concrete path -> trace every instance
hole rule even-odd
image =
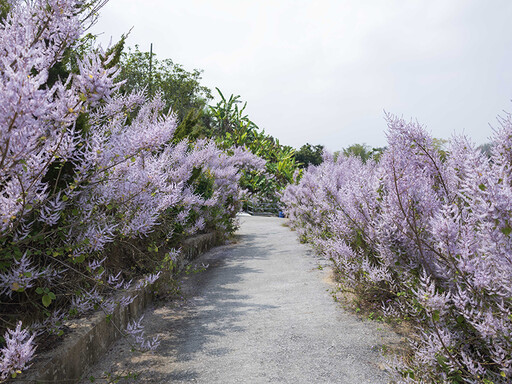
[[[144,320],[148,336],[160,335],[162,343],[154,354],[131,353],[129,344],[124,340],[117,343],[102,361],[85,376],[105,377],[105,372],[111,373],[111,378],[129,372],[138,372],[137,383],[339,383],[370,384],[387,383],[392,379],[378,366],[384,361],[379,351],[381,345],[397,341],[397,337],[380,324],[362,321],[352,314],[346,313],[333,300],[329,292],[328,269],[320,270],[313,254],[307,246],[298,243],[295,233],[283,225],[285,219],[258,217],[241,217],[242,224],[235,243],[216,248],[197,260],[209,264],[207,271],[187,276],[183,284],[184,300],[170,302],[147,311]],[[120,383],[132,382],[132,379],[121,379]]]

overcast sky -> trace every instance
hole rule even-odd
[[[225,95],[238,94],[246,103],[250,119],[283,144],[299,147],[306,142],[325,145],[329,150],[337,150],[355,143],[365,143],[371,146],[385,146],[384,110],[422,123],[435,137],[449,138],[454,134],[465,134],[479,144],[488,141],[496,124],[496,116],[512,108],[512,0],[184,0],[111,0],[101,11],[99,22],[91,32],[102,33],[100,41],[104,45],[134,27],[127,45],[139,44],[141,50],[149,51],[150,42],[159,59],[169,58],[189,69],[203,69],[203,84],[213,89],[218,86]]]

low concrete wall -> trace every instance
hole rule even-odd
[[[141,316],[153,297],[153,286],[147,286],[141,290],[130,293],[137,296],[129,306],[117,308],[109,320],[103,312],[99,312],[88,318],[70,321],[65,324],[71,329],[71,333],[65,337],[62,343],[58,345],[56,349],[38,356],[34,364],[30,369],[19,376],[19,382],[30,383],[73,383],[78,381],[83,373],[91,366],[96,363],[107,350],[112,343],[121,337],[120,329],[124,329],[130,320]],[[204,252],[219,244],[222,239],[214,232],[193,237],[185,240],[182,245],[182,250],[178,264],[180,269]]]
[[[219,244],[222,240],[221,236],[216,233],[208,233],[199,235],[183,240],[180,256],[182,257],[182,262],[186,264],[196,258],[201,254],[204,253],[214,246]]]

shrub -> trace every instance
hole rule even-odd
[[[331,258],[343,281],[361,294],[381,302],[385,314],[411,319],[419,328],[419,340],[413,346],[415,354],[412,361],[399,367],[404,382],[507,383],[512,378],[512,265],[511,218],[512,196],[511,183],[512,123],[509,115],[501,120],[501,128],[496,133],[492,156],[488,158],[463,137],[453,139],[447,153],[440,153],[433,140],[420,125],[387,114],[388,129],[388,146],[378,163],[369,160],[365,165],[355,157],[341,157],[335,162],[329,158],[320,166],[310,168],[298,184],[288,187],[283,196],[291,220],[301,236]]]
[[[0,25],[0,140],[0,288],[2,324],[14,326],[20,318],[31,324],[29,330],[8,331],[6,335],[20,334],[29,339],[22,347],[26,354],[13,353],[7,338],[7,347],[2,350],[2,377],[12,373],[10,368],[23,369],[31,356],[33,338],[22,332],[62,334],[62,319],[101,307],[108,314],[120,303],[127,306],[130,299],[126,296],[117,301],[105,295],[109,291],[129,288],[127,267],[113,271],[106,248],[128,243],[134,246],[139,240],[150,246],[148,252],[139,251],[140,256],[158,249],[156,242],[165,243],[179,235],[210,229],[226,233],[233,230],[235,214],[240,207],[241,191],[238,184],[242,167],[262,169],[264,162],[247,151],[232,149],[229,156],[210,141],[187,142],[173,140],[177,120],[172,112],[162,112],[163,102],[158,95],[150,99],[143,91],[124,95],[118,91],[122,83],[116,82],[117,68],[113,62],[117,52],[105,52],[100,48],[78,49],[83,26],[101,5],[100,1],[85,2],[78,0],[37,0],[16,3]],[[156,280],[160,274],[149,275],[148,280]]]

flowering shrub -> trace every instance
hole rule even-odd
[[[162,113],[163,103],[159,96],[149,99],[144,92],[123,95],[118,92],[121,83],[115,81],[118,70],[112,63],[113,57],[99,48],[73,56],[73,65],[63,61],[64,53],[73,55],[88,16],[95,14],[100,1],[62,0],[36,0],[14,3],[11,11],[0,25],[0,218],[0,296],[3,303],[0,314],[4,324],[18,324],[15,331],[8,331],[19,343],[6,337],[7,346],[2,351],[2,378],[24,368],[34,351],[33,336],[23,343],[23,353],[18,353],[16,347],[26,338],[17,319],[21,316],[31,323],[32,332],[40,336],[44,333],[61,334],[63,318],[100,308],[110,314],[119,303],[126,305],[132,300],[126,296],[116,301],[104,294],[111,290],[126,290],[131,286],[126,271],[114,272],[106,251],[125,243],[134,248],[138,241],[149,243],[148,251],[140,251],[139,258],[157,248],[156,241],[170,246],[177,236],[205,230],[218,230],[224,233],[234,229],[234,217],[240,206],[241,191],[238,185],[241,168],[262,169],[264,162],[246,151],[235,149],[228,155],[210,141],[189,142],[172,140],[178,122],[172,113]],[[64,76],[53,76],[57,69],[65,67]],[[148,276],[155,281],[160,274]]]
[[[370,161],[365,164],[355,157],[339,157],[336,162],[328,156],[319,167],[310,167],[298,184],[288,187],[282,198],[292,223],[301,237],[331,258],[343,282],[370,300],[380,302],[385,315],[410,318],[419,328],[418,340],[413,343],[414,359],[397,366],[405,382],[508,383],[512,377],[512,247],[510,218],[512,212],[511,153],[512,121],[509,115],[501,120],[501,127],[495,134],[495,146],[491,157],[487,158],[465,138],[454,138],[447,153],[439,153],[431,137],[417,124],[388,115],[388,146],[379,163]]]

